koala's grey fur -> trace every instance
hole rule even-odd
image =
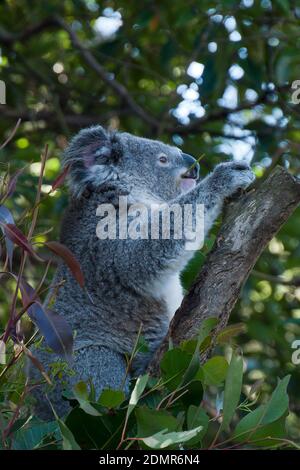
[[[104,387],[121,388],[125,374],[126,363],[123,354],[131,352],[140,328],[149,348],[149,354],[141,354],[135,361],[132,374],[141,373],[168,330],[170,320],[182,298],[179,275],[194,253],[185,250],[185,239],[134,240],[130,239],[100,240],[95,233],[99,219],[96,215],[97,206],[102,203],[113,203],[118,211],[118,196],[127,194],[129,203],[150,203],[175,202],[182,204],[204,203],[205,209],[205,234],[209,230],[222,208],[224,200],[241,188],[245,188],[255,179],[248,165],[242,162],[229,162],[218,165],[213,172],[186,192],[181,189],[180,183],[192,160],[176,148],[157,141],[141,138],[125,133],[110,132],[97,125],[81,131],[71,142],[64,156],[64,165],[70,165],[69,179],[71,196],[70,203],[63,220],[60,239],[74,254],[80,263],[92,303],[73,277],[66,265],[62,264],[58,270],[54,283],[65,280],[57,295],[54,309],[67,320],[75,333],[75,353],[74,366],[77,376],[69,380],[75,384],[80,378],[93,380],[98,395]],[[55,405],[61,415],[65,410],[57,398]],[[158,158],[163,154],[167,156],[169,162],[162,164]],[[53,355],[49,355],[48,362],[54,361]],[[44,354],[41,361],[45,364]]]

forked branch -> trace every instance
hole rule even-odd
[[[258,258],[266,246],[300,203],[300,179],[293,176],[281,167],[277,166],[259,188],[226,205],[223,223],[214,246],[190,290],[184,298],[172,321],[167,335],[150,365],[149,371],[154,374],[158,371],[160,359],[168,347],[170,339],[175,346],[184,340],[196,336],[203,321],[209,317],[218,317],[218,324],[213,336],[227,324],[230,315],[238,299],[242,288]],[[212,345],[202,358],[203,362],[213,350],[213,340]]]

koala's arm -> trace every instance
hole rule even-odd
[[[254,176],[249,166],[245,163],[229,162],[218,165],[213,172],[197,184],[195,188],[171,201],[170,204],[177,203],[183,207],[186,204],[204,204],[204,236],[208,233],[214,222],[220,213],[225,199],[236,192],[239,188],[245,188],[254,180]],[[170,237],[170,239],[149,240],[147,239],[132,240],[129,238],[118,243],[117,250],[118,267],[120,270],[120,274],[126,272],[126,278],[130,281],[130,276],[134,277],[133,281],[136,283],[142,282],[146,275],[154,276],[158,273],[168,268],[172,263],[176,264],[179,259],[185,256],[185,238],[177,239]],[[187,255],[187,260],[191,257]],[[131,267],[130,271],[127,266]]]
[[[180,196],[173,201],[182,205],[189,204],[203,204],[204,208],[204,232],[205,237],[223,208],[224,200],[234,194],[237,190],[246,188],[255,178],[248,164],[244,162],[227,162],[217,165],[213,172],[205,178],[192,190],[187,193]]]

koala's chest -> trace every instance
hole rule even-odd
[[[166,305],[167,310],[167,314],[170,320],[180,305],[183,298],[183,291],[180,280],[180,272],[169,272],[165,272],[160,274],[152,283],[148,285],[148,291],[155,299],[164,301]]]

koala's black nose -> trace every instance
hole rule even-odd
[[[188,178],[198,179],[200,171],[200,166],[198,162],[197,162],[195,158],[188,154],[183,153],[182,155],[184,160],[185,165],[187,169],[186,173],[184,173],[183,177]]]

